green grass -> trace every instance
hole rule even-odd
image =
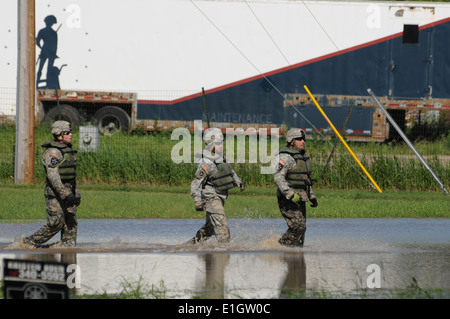
[[[284,289],[283,296],[279,299],[447,299],[449,294],[448,290],[428,288],[428,289],[421,288],[413,276],[410,284],[405,288],[397,288],[385,290],[373,290],[365,288],[359,288],[354,291],[348,292],[344,291],[340,292],[329,292],[323,289],[314,289],[302,287],[297,287],[297,289]],[[76,295],[71,298],[82,299],[168,299],[167,292],[167,287],[162,279],[157,285],[145,283],[141,275],[137,281],[130,281],[122,277],[120,282],[121,290],[118,294],[109,294],[105,291],[90,294]],[[207,295],[193,293],[192,299],[206,299],[217,298]],[[236,299],[241,299],[242,296],[232,291],[223,290],[228,292],[226,293],[231,295]]]
[[[147,134],[100,136],[100,150],[90,153],[78,152],[78,180],[82,193],[82,202],[78,214],[79,218],[204,218],[203,213],[195,211],[189,188],[196,168],[194,163],[175,164],[170,158],[171,149],[178,141],[172,141],[169,133]],[[383,191],[381,194],[373,190],[360,168],[340,144],[332,163],[327,166],[330,141],[314,139],[307,142],[313,166],[313,177],[318,180],[314,188],[319,201],[319,208],[308,208],[308,217],[324,218],[373,217],[427,217],[448,218],[450,210],[449,197],[445,196],[430,174],[416,159],[409,157],[408,148],[403,144],[349,143],[367,170]],[[14,127],[0,126],[0,220],[45,218],[45,204],[43,196],[44,170],[40,162],[43,150],[39,145],[49,138],[48,127],[36,128],[35,171],[35,185],[14,185]],[[225,208],[229,218],[280,218],[275,195],[276,190],[272,174],[260,174],[260,163],[245,163],[232,165],[248,188],[244,193],[232,189]],[[431,156],[427,161],[432,169],[445,185],[450,185],[450,163],[439,161],[437,156],[450,154],[449,138],[444,138],[433,143],[419,142],[415,145],[419,152]],[[78,134],[74,135],[74,146],[78,149]]]
[[[361,288],[350,293],[346,292],[329,292],[323,289],[317,290],[302,288],[291,290],[286,290],[282,299],[373,299],[448,299],[449,291],[447,290],[429,288],[425,289],[419,286],[416,279],[413,277],[410,284],[405,288],[396,288],[388,290],[369,290],[366,288]],[[137,281],[131,281],[122,277],[120,283],[121,291],[117,294],[108,294],[106,290],[102,292],[94,292],[86,294],[78,295],[71,293],[70,298],[75,299],[168,299],[167,292],[167,288],[163,280],[156,284],[150,284],[144,281],[141,275]],[[207,295],[205,296],[193,294],[192,299],[212,299]],[[0,281],[0,299],[4,298],[3,293],[2,284]],[[233,295],[238,299],[243,298],[238,295]]]
[[[313,208],[308,207],[308,218],[450,218],[450,197],[438,192],[404,192],[400,191],[379,193],[374,191],[344,190],[315,190],[319,203],[319,207]],[[82,202],[78,210],[78,218],[204,218],[204,213],[195,211],[193,199],[189,195],[190,187],[114,186],[81,186]],[[43,185],[0,185],[0,218],[3,222],[20,219],[46,219]],[[276,188],[247,188],[244,193],[236,189],[231,190],[229,198],[224,206],[228,218],[281,218],[277,205],[276,194]]]

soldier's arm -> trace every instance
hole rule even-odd
[[[313,191],[313,189],[314,188],[310,187],[309,194],[309,200],[316,199],[316,197]]]
[[[235,172],[236,171],[232,170],[232,177],[236,185],[239,186],[242,182],[242,181],[239,177]]]
[[[43,32],[39,31],[37,36],[35,40],[37,46],[41,49],[42,49],[41,42],[40,44],[42,37],[42,33]]]
[[[291,188],[286,180],[286,175],[289,170],[290,169],[295,166],[295,160],[291,156],[287,156],[283,154],[280,154],[279,159],[276,165],[275,169],[274,180],[279,189],[284,196],[288,199],[292,198],[294,192],[292,188]]]
[[[54,148],[50,148],[44,152],[43,159],[43,163],[46,168],[47,178],[56,194],[63,199],[70,195],[71,191],[64,186],[61,180],[58,167],[63,160],[63,155],[59,150]]]
[[[310,186],[308,192],[308,199],[311,200],[316,199],[316,197],[313,191],[313,190],[312,186]],[[309,177],[311,180],[310,179],[311,183],[312,184],[312,178],[311,176]],[[310,161],[310,159],[307,160]]]
[[[78,205],[80,205],[81,199],[81,195],[78,185],[78,184],[75,180],[75,197],[77,198],[78,202],[77,206]]]
[[[77,198],[81,197],[81,195],[78,184],[79,183],[75,182],[75,193],[76,197],[79,197]]]
[[[193,198],[195,202],[201,202],[201,193],[203,186],[206,182],[207,178],[211,172],[211,168],[206,163],[202,162],[200,162],[197,168],[194,179],[191,183],[191,192],[190,194],[192,198]]]
[[[233,175],[231,175],[236,186],[237,184],[238,188],[242,182],[242,181],[238,175],[236,173],[232,167],[232,172],[231,174]],[[226,159],[223,161],[228,162]]]

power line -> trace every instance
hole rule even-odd
[[[341,53],[338,55],[343,58],[347,65],[356,77],[361,84],[362,84],[367,91],[368,87],[353,67],[349,60],[346,58],[345,54],[342,54],[341,51],[337,45],[329,34],[316,17],[312,12],[307,4],[302,0],[303,5],[304,5],[310,14],[317,23],[322,30],[339,53]]]
[[[214,27],[244,58],[251,65],[252,65],[259,74],[282,96],[283,100],[288,101],[295,111],[303,117],[313,128],[329,145],[333,144],[316,128],[314,124],[309,121],[298,109],[292,102],[286,98],[285,94],[282,93],[265,75],[234,43],[213,21],[209,18],[203,10],[197,6],[193,0],[189,0],[195,7]],[[244,0],[247,5],[261,26],[278,50],[285,60],[290,67],[291,65],[287,58],[272,37],[263,24],[249,5],[246,0]],[[344,156],[343,158],[359,173],[362,178],[368,182],[371,186],[375,188],[366,178],[365,176],[361,174],[349,160]],[[294,70],[299,78],[301,83],[303,82],[300,75]]]
[[[258,72],[261,75],[265,78],[268,82],[279,94],[283,96],[283,93],[279,91],[279,89],[261,72],[258,68],[231,40],[204,12],[195,4],[193,0],[189,0],[205,18],[215,27],[217,31],[221,33],[224,38],[245,58]]]
[[[291,63],[273,38],[268,31],[262,22],[248,3],[247,0],[244,1],[262,28],[268,36],[288,65],[291,66]],[[288,101],[295,111],[303,117],[322,137],[329,145],[333,144],[327,139],[326,139],[324,135],[318,131],[314,124],[309,121],[297,108],[291,101],[287,100],[283,94],[283,98]],[[347,159],[343,154],[338,151],[339,155],[359,173],[361,177],[365,180],[372,186],[376,189],[377,188],[373,183],[371,184],[361,172],[354,166],[352,162]],[[304,82],[297,69],[294,69],[294,72],[298,78],[301,83],[305,83]],[[322,30],[326,33],[339,52],[339,49],[331,38],[326,32],[324,28],[321,26]],[[315,17],[303,1],[302,2],[307,8],[310,13],[314,18],[320,26],[319,21]],[[350,63],[346,60],[348,64]]]

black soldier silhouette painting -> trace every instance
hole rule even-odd
[[[39,64],[36,79],[36,88],[60,89],[59,79],[59,75],[63,66],[60,68],[54,66],[55,59],[59,58],[57,55],[58,38],[57,29],[56,31],[51,27],[58,22],[54,15],[49,15],[44,20],[46,27],[39,31],[36,38],[36,44],[41,50],[38,60],[36,64]],[[42,73],[45,63],[47,63],[46,79],[42,79]]]

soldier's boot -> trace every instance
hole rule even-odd
[[[76,246],[76,240],[72,238],[70,239],[62,240],[61,242],[64,247],[69,247],[67,248],[74,247]]]
[[[194,237],[188,240],[185,244],[189,244],[194,245],[204,242],[209,238],[209,236],[205,236],[205,233],[204,233],[201,228]]]
[[[61,245],[63,245],[63,247],[72,247],[76,246],[77,234],[77,230],[78,226],[76,214],[74,213],[68,212],[66,215],[65,223],[61,230]]]
[[[298,247],[299,245],[299,247],[303,247],[305,238],[305,233],[304,233],[300,236],[299,241]]]
[[[19,245],[24,248],[37,248],[40,246],[34,242],[30,237],[24,237],[19,240]]]
[[[303,247],[304,241],[302,238],[294,239],[287,239],[282,237],[282,238],[279,239],[279,243],[284,246],[291,247]]]
[[[196,237],[194,237],[188,240],[189,241],[184,242],[184,244],[189,245],[194,245],[199,243]]]
[[[43,248],[66,248],[75,247],[75,245],[76,245],[74,241],[60,241],[53,243],[40,246]]]
[[[295,242],[287,241],[285,241],[280,238],[279,241],[280,244],[284,246],[291,247],[303,247],[303,242],[299,241]]]
[[[302,235],[302,232],[297,230],[288,229],[279,240],[279,243],[284,246],[293,247],[303,247],[304,237],[304,232]]]
[[[218,243],[229,243],[231,239],[230,231],[228,227],[228,226],[224,227],[220,227],[216,228],[216,233],[215,233]]]
[[[231,240],[231,238],[229,237],[218,237],[217,240],[218,243],[229,243]]]
[[[196,244],[204,242],[211,237],[214,233],[214,231],[210,225],[211,224],[206,224],[201,228],[199,229],[194,237],[186,242],[184,243],[187,244]]]
[[[292,241],[288,240],[287,240],[284,236],[280,238],[278,242],[279,242],[279,244],[284,246],[288,246],[288,247],[292,245]]]
[[[205,240],[202,235],[203,234],[200,229],[195,236],[184,243],[184,244],[195,245],[205,241]]]
[[[59,243],[60,243],[60,247],[74,247],[76,246],[77,232],[77,228],[76,226],[70,229],[66,228],[68,227],[66,225],[61,231],[61,239]]]
[[[68,248],[75,247],[76,245],[75,241],[66,241],[62,240],[54,243],[41,245],[40,248]]]

